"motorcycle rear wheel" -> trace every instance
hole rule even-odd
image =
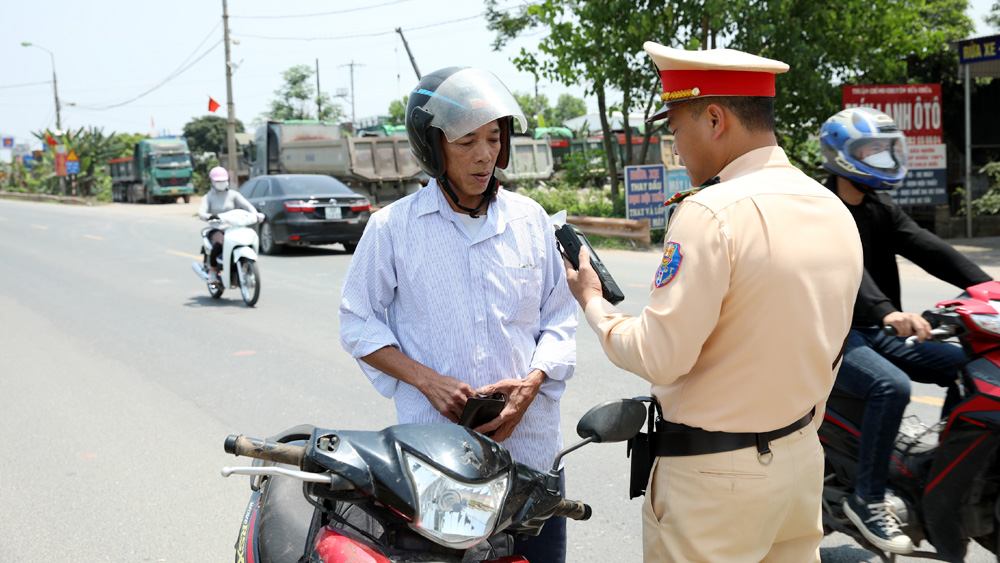
[[[259,270],[256,261],[243,258],[239,260],[238,266],[242,275],[240,277],[240,288],[243,299],[247,306],[254,307],[259,298],[260,284]]]

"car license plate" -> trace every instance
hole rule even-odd
[[[341,219],[342,217],[341,208],[338,206],[330,206],[325,208],[325,219]]]

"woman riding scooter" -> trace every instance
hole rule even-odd
[[[210,274],[211,283],[220,283],[219,274],[224,233],[218,222],[220,214],[237,208],[256,214],[258,210],[238,192],[229,189],[229,175],[227,170],[220,165],[210,170],[209,177],[211,188],[203,198],[199,212],[200,219],[210,222],[214,228],[208,235],[212,245],[210,256]]]

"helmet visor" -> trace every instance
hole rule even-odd
[[[451,75],[438,86],[435,91],[416,90],[430,98],[423,106],[434,115],[430,125],[443,131],[448,142],[453,142],[488,123],[507,116],[513,116],[520,125],[520,132],[526,131],[526,121],[516,100],[503,83],[494,75],[488,71],[476,68],[465,68]]]
[[[845,147],[847,154],[856,161],[876,170],[890,172],[901,171],[907,165],[907,150],[905,138],[901,133],[877,136],[850,140]]]

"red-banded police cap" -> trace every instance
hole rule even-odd
[[[659,71],[663,87],[661,98],[665,104],[649,121],[661,120],[670,108],[690,100],[707,96],[748,96],[775,97],[775,75],[789,70],[789,66],[782,62],[730,49],[718,49],[693,51],[671,48],[652,42],[645,42],[644,47]]]

